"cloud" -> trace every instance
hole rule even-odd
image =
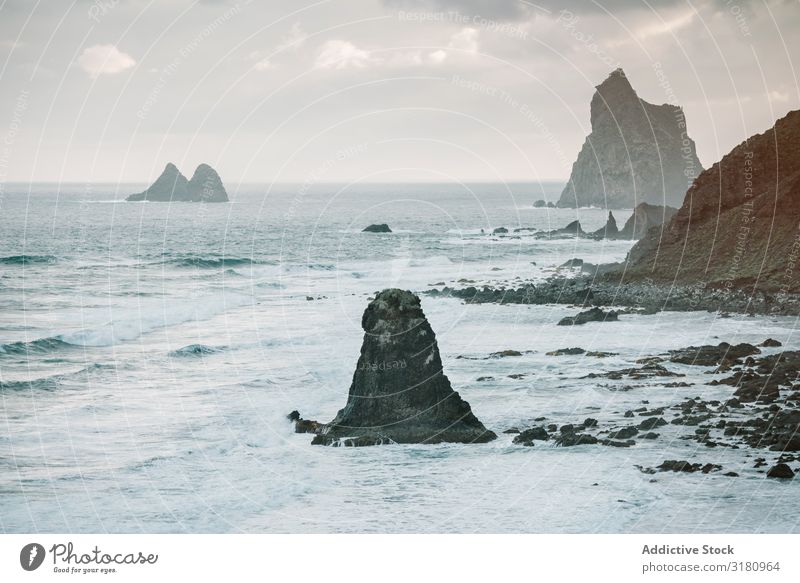
[[[381,61],[372,55],[370,51],[359,48],[349,41],[336,40],[332,40],[325,43],[316,59],[315,66],[317,68],[337,69],[356,68],[363,68]]]
[[[289,32],[273,50],[270,55],[274,55],[289,50],[296,50],[304,44],[308,37],[308,34],[303,29],[299,22],[294,23]],[[261,51],[252,51],[248,58],[252,61],[257,61],[253,66],[254,70],[263,71],[276,68],[270,57],[262,57]]]
[[[470,27],[466,27],[452,36],[449,45],[452,48],[464,51],[470,53],[477,53],[478,49],[478,43],[477,41],[479,33],[478,29]]]
[[[101,75],[111,75],[119,73],[128,69],[134,66],[136,62],[131,56],[118,50],[115,45],[107,44],[109,45],[96,45],[86,48],[77,60],[78,65],[94,79]]]
[[[426,11],[453,11],[469,15],[476,15],[499,20],[517,20],[525,18],[532,14],[532,8],[527,4],[519,0],[493,0],[489,3],[485,0],[384,0],[384,5],[390,8]]]

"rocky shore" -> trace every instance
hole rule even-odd
[[[619,270],[620,266],[598,266],[582,264],[584,274],[575,278],[555,277],[541,283],[516,286],[511,282],[506,286],[470,286],[458,288],[448,286],[424,292],[433,297],[456,297],[468,303],[530,304],[536,305],[553,304],[575,305],[582,308],[601,307],[626,307],[644,313],[654,313],[665,310],[676,311],[718,311],[724,313],[738,313],[766,315],[800,315],[800,294],[772,294],[764,292],[749,293],[743,290],[699,285],[672,285],[649,281],[627,282],[619,285],[607,272]]]

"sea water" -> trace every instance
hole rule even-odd
[[[123,197],[144,185],[7,185],[0,214],[0,528],[7,532],[792,532],[800,530],[799,483],[768,480],[752,466],[760,452],[707,447],[680,437],[692,428],[659,427],[660,438],[622,449],[592,445],[561,448],[548,441],[529,447],[514,445],[506,429],[544,423],[579,423],[592,416],[605,428],[630,425],[626,410],[676,404],[689,397],[729,399],[732,387],[709,385],[709,368],[668,364],[691,388],[666,388],[663,380],[615,381],[585,375],[633,366],[635,359],[694,344],[778,340],[797,350],[796,319],[671,312],[620,316],[620,321],[558,328],[558,320],[577,311],[572,306],[467,305],[456,299],[422,296],[423,308],[436,333],[447,376],[498,440],[484,445],[397,445],[361,448],[311,447],[311,435],[295,434],[285,415],[296,408],[305,418],[329,421],[344,404],[362,341],[361,316],[372,294],[388,286],[423,291],[447,286],[519,285],[573,272],[558,266],[575,257],[594,263],[624,260],[630,241],[541,240],[515,228],[557,229],[578,218],[587,232],[605,225],[607,210],[533,208],[534,199],[557,199],[561,184],[304,184],[230,186],[231,204],[125,203]],[[653,467],[668,459],[717,463],[741,476],[642,473],[636,466]],[[608,358],[546,356],[547,351],[574,346],[616,354]],[[361,233],[370,223],[389,223],[393,234]],[[520,357],[488,358],[506,348],[524,353]],[[620,228],[631,210],[614,212]],[[491,234],[497,226],[510,229],[507,236]]]

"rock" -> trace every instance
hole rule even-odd
[[[584,420],[583,425],[586,428],[595,427],[599,424],[598,423],[597,419],[592,418],[588,418]]]
[[[188,185],[189,194],[192,201],[201,202],[228,202],[228,195],[219,175],[212,167],[206,164],[200,164],[196,169]]]
[[[783,344],[779,341],[771,338],[769,338],[764,341],[757,346],[764,347],[781,347],[782,345]]]
[[[574,258],[563,263],[560,267],[565,268],[581,268],[584,264],[584,259]]]
[[[683,349],[670,351],[670,361],[677,363],[701,366],[709,366],[720,365],[727,361],[734,362],[744,357],[760,353],[761,351],[752,345],[746,343],[742,343],[734,346],[726,342],[723,342],[716,346],[710,345],[703,345],[698,347],[692,346]]]
[[[617,69],[599,86],[591,101],[591,118],[592,132],[587,138],[572,168],[571,176],[558,202],[558,206],[571,208],[589,206],[616,208],[631,208],[642,202],[680,206],[689,185],[702,168],[696,155],[694,142],[686,136],[686,122],[682,109],[670,104],[654,105],[639,98],[621,69]]]
[[[508,229],[504,227],[498,227],[494,229],[492,233],[495,234],[506,234],[508,233]]]
[[[556,208],[555,202],[549,201],[547,203],[547,208]]]
[[[577,347],[571,348],[564,348],[549,352],[546,353],[547,356],[555,356],[576,355],[580,355],[586,352],[584,349]]]
[[[626,222],[623,228],[618,234],[616,238],[626,240],[640,240],[652,227],[659,227],[668,223],[679,209],[668,206],[661,206],[645,203],[641,203],[635,207],[632,215]]]
[[[539,440],[544,441],[549,440],[549,435],[544,427],[539,426],[528,429],[522,432],[518,435],[514,437],[513,442],[515,444],[520,444],[526,446],[534,446],[533,441]]]
[[[184,175],[183,176],[174,164],[168,163],[162,173],[150,187],[143,192],[137,194],[133,194],[127,197],[126,201],[187,201],[190,199],[188,187],[188,181]]]
[[[388,289],[379,293],[366,309],[362,318],[362,327],[365,332],[360,355],[349,391],[347,404],[330,423],[323,426],[313,443],[332,445],[346,438],[359,438],[359,445],[394,443],[484,443],[497,438],[473,414],[469,405],[452,388],[443,368],[435,335],[422,310],[419,298],[411,292],[397,289]]]
[[[570,447],[580,445],[592,445],[598,443],[598,439],[592,435],[579,433],[569,433],[563,434],[563,433],[556,438],[556,445],[563,447]]]
[[[228,202],[228,197],[219,175],[208,164],[202,164],[197,167],[191,181],[187,180],[174,164],[168,163],[159,178],[144,192],[128,196],[126,201],[179,202]]]
[[[638,426],[640,430],[646,431],[657,428],[657,427],[664,426],[668,424],[663,418],[657,417],[651,417],[644,420]]]
[[[521,352],[514,350],[505,350],[500,352],[490,353],[490,357],[498,358],[507,357],[517,357],[522,356]]]
[[[589,357],[601,358],[605,358],[618,355],[618,353],[605,352],[601,351],[589,351],[584,354]]]
[[[393,233],[388,224],[372,224],[363,229],[362,232],[377,233]]]
[[[795,475],[791,468],[787,464],[783,463],[779,463],[772,467],[767,473],[767,477],[771,478],[788,479],[792,479]]]
[[[596,239],[616,239],[619,235],[619,231],[616,220],[612,212],[609,211],[607,221],[605,225],[596,231],[592,232],[589,236]]]
[[[571,222],[563,228],[535,234],[537,238],[562,238],[585,237],[586,235],[581,226],[579,219]]]
[[[707,474],[713,471],[717,471],[721,469],[721,466],[709,463],[702,466],[700,463],[691,463],[685,460],[666,460],[656,468],[660,471],[684,472],[691,473],[699,471],[705,474]]]
[[[797,217],[800,213],[800,198],[797,194],[800,183],[800,157],[796,154],[800,139],[800,109],[789,113],[763,134],[752,136],[732,150],[711,168],[701,173],[687,192],[683,205],[662,232],[649,234],[637,243],[629,253],[624,278],[627,282],[648,279],[654,283],[674,285],[702,283],[704,288],[717,291],[728,296],[738,292],[757,301],[766,293],[776,294],[766,311],[782,311],[786,299],[800,292],[800,278],[787,274],[794,266],[793,251],[797,236]]]
[[[543,208],[547,206],[547,204],[545,200],[541,199],[535,201],[533,205],[535,209],[536,208]]]
[[[558,326],[581,325],[592,322],[618,321],[618,315],[616,311],[604,312],[601,308],[595,307],[571,317],[565,317],[558,322]]]
[[[608,434],[608,437],[612,439],[628,439],[637,435],[639,431],[636,427],[630,426],[613,431]]]

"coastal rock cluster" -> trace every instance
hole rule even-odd
[[[690,183],[703,169],[696,155],[694,142],[688,137],[685,117],[682,108],[670,104],[654,105],[639,98],[622,69],[616,69],[597,87],[590,108],[592,130],[583,145],[573,166],[570,178],[556,206],[571,208],[587,206],[614,208],[631,208],[642,202],[663,205],[680,206]]]
[[[126,201],[179,202],[228,202],[228,196],[224,186],[217,172],[210,166],[206,164],[200,164],[196,169],[191,180],[187,180],[174,164],[168,163],[160,176],[149,188],[142,192],[128,196]]]

